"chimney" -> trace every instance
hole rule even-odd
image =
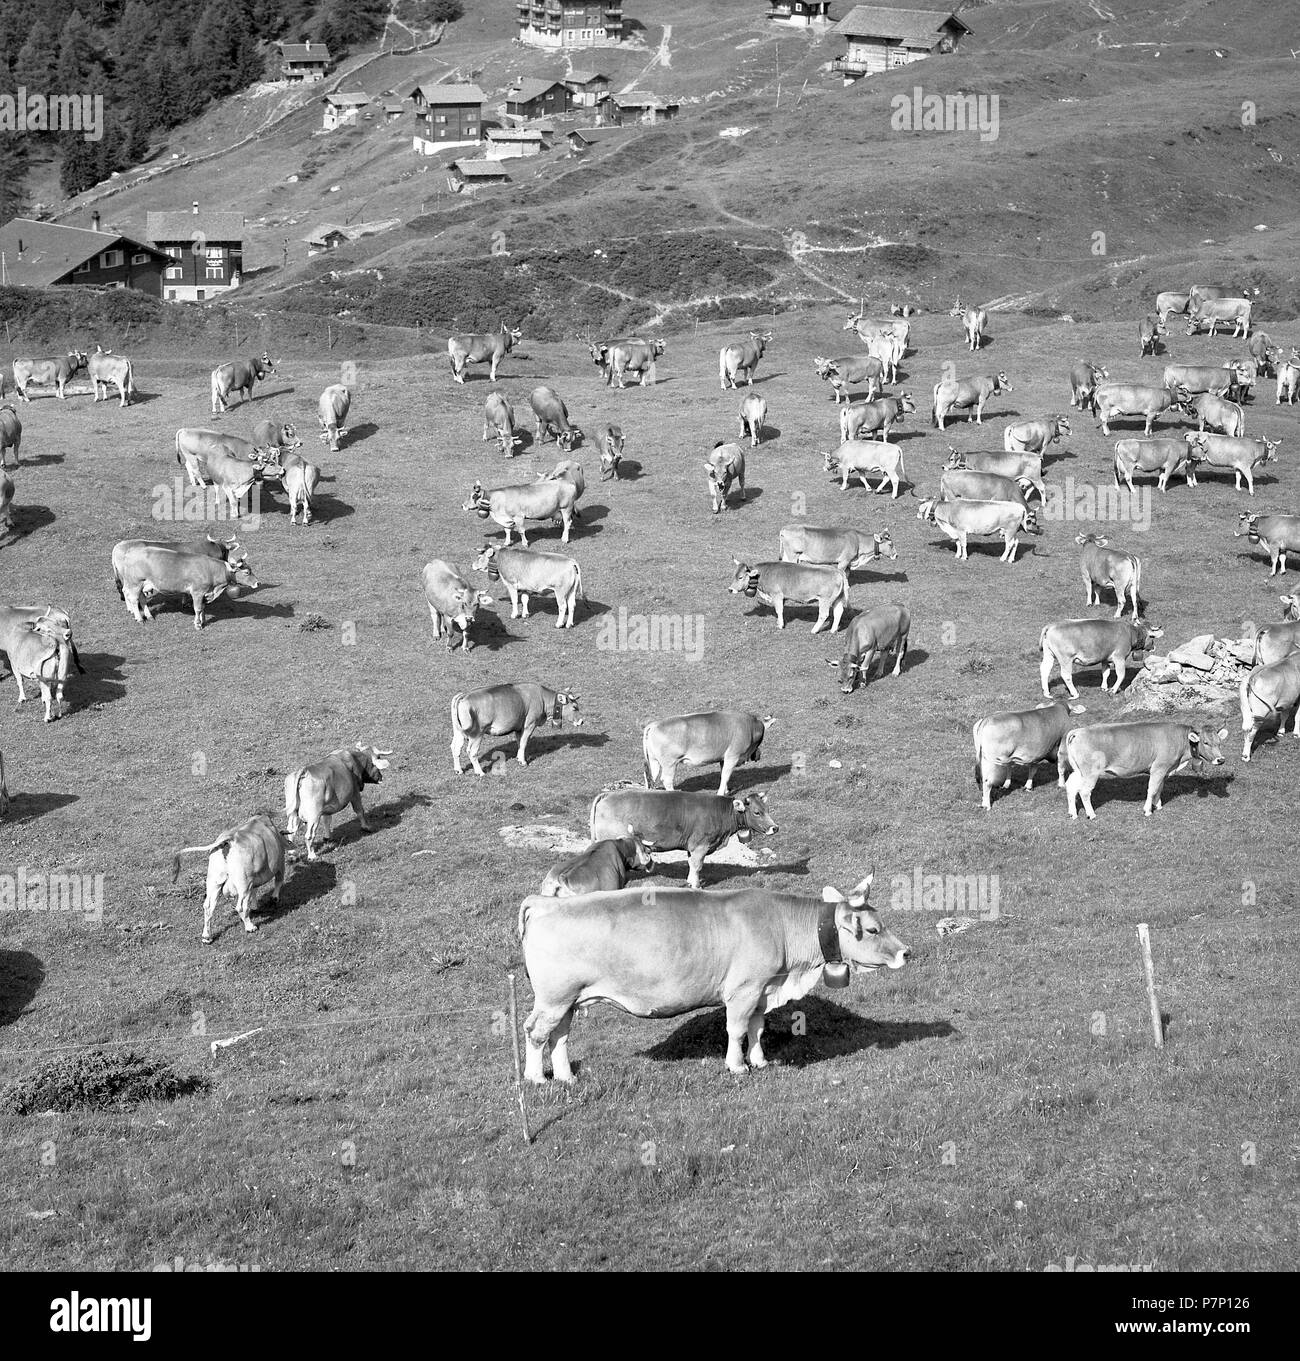
[[[18,249],[17,252],[17,257],[20,262],[22,261],[24,252],[24,244],[22,238],[19,236],[17,244]]]
[[[100,222],[101,221],[99,212],[96,210],[92,212],[91,217],[92,230],[98,233],[101,229]]]
[[[309,39],[304,42],[304,50],[309,53],[311,49],[311,42]]]
[[[193,201],[192,206],[192,211],[193,215],[199,215],[199,205],[198,201]]]

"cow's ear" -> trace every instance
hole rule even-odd
[[[874,868],[868,875],[857,884],[850,893],[849,898],[854,899],[861,896],[865,896],[873,882],[874,878]]]
[[[480,591],[477,596],[477,603],[481,606],[486,606],[494,603],[494,599],[486,592]]]
[[[1221,741],[1225,740],[1229,734],[1229,730],[1225,727],[1220,730],[1217,734],[1217,739]]]
[[[1200,741],[1199,733],[1192,729],[1188,734],[1188,739],[1191,744],[1199,745]]]
[[[1073,715],[1077,715],[1086,712],[1086,706],[1078,705],[1067,705],[1068,712]]]
[[[843,896],[836,888],[829,886],[825,886],[822,891],[822,901],[828,903],[840,903],[844,902]]]
[[[733,809],[738,813],[744,813],[746,809],[746,800],[742,797],[733,798]]]

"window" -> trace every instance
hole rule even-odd
[[[80,274],[89,273],[91,268],[91,261],[87,261],[75,267],[74,274]]]
[[[443,124],[447,123],[447,115],[445,114],[441,113],[434,116],[435,122]]]
[[[169,245],[164,247],[165,253],[175,259],[180,260],[182,257],[182,247],[179,245]]]
[[[148,265],[150,258],[146,252],[134,252],[131,257],[131,263],[133,266],[142,265]]]
[[[126,285],[123,281],[110,282],[108,287],[116,289],[125,289]]]
[[[206,257],[209,265],[222,263],[224,256],[224,248],[217,246],[206,248]]]
[[[167,279],[174,280],[183,278],[183,268],[179,265],[167,267],[164,277]]]
[[[115,249],[104,252],[101,257],[101,263],[103,268],[111,268],[120,267],[124,261],[124,252],[119,249]]]
[[[167,289],[165,293],[166,300],[175,300],[177,295],[176,289]]]
[[[206,277],[210,280],[214,279],[219,280],[223,278],[224,274],[224,265],[220,260],[214,261],[209,259],[206,268]]]

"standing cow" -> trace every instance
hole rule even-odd
[[[0,467],[7,466],[8,449],[12,449],[15,456],[15,466],[19,465],[22,433],[22,424],[12,403],[0,404]]]
[[[734,342],[721,348],[719,352],[719,366],[720,388],[725,391],[729,384],[734,390],[743,379],[751,387],[758,363],[765,353],[765,347],[773,338],[773,333],[750,331],[748,341]]]
[[[268,350],[260,356],[245,360],[235,360],[222,364],[211,372],[211,408],[213,414],[219,414],[229,409],[229,398],[237,393],[243,401],[251,401],[254,384],[277,372],[278,362],[270,359]]]
[[[87,370],[94,389],[94,401],[110,400],[109,386],[116,386],[119,395],[121,407],[128,405],[129,398],[135,394],[132,363],[128,358],[101,349],[97,346],[96,351],[87,357]]]
[[[454,650],[459,632],[462,652],[470,649],[469,630],[479,607],[493,604],[493,597],[475,588],[459,570],[447,562],[435,559],[425,566],[422,573],[422,585],[431,615],[434,639],[440,639],[445,628],[448,651]]]
[[[55,386],[59,400],[65,400],[65,389],[67,384],[77,372],[87,367],[88,356],[83,352],[73,350],[62,358],[45,360],[17,359],[13,360],[13,373],[18,395],[22,401],[30,402],[27,389],[31,384]]]
[[[212,943],[211,927],[212,919],[222,893],[236,900],[236,909],[247,933],[254,933],[258,928],[251,918],[259,891],[269,883],[274,889],[264,906],[270,908],[278,903],[285,879],[285,853],[290,841],[276,828],[270,813],[262,813],[220,833],[214,841],[206,845],[180,848],[175,854],[172,863],[172,882],[178,877],[181,856],[192,853],[209,853],[202,943]]]
[[[480,333],[462,333],[453,335],[448,339],[447,348],[454,381],[464,384],[465,370],[469,364],[489,363],[490,367],[490,381],[495,382],[497,378],[497,368],[502,360],[522,338],[522,331],[518,328],[509,328],[502,320],[498,332]]]
[[[346,423],[351,403],[351,393],[348,387],[342,384],[336,384],[328,387],[322,392],[318,401],[318,419],[322,428],[319,438],[328,445],[331,452],[338,452],[340,437],[346,433]]]
[[[721,778],[717,793],[727,795],[730,778],[738,766],[758,759],[765,736],[774,719],[770,715],[762,717],[745,711],[725,710],[671,717],[648,724],[643,733],[643,761],[645,788],[652,789],[660,783],[665,790],[673,791],[677,765],[683,763],[692,766],[721,764]]]

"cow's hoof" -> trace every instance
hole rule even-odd
[[[727,1067],[727,1071],[732,1074],[738,1076],[745,1076],[749,1072],[747,1065],[742,1063],[739,1067],[734,1067],[728,1063]]]
[[[255,933],[258,929],[257,925],[253,923],[246,923],[244,928],[247,933]]]

